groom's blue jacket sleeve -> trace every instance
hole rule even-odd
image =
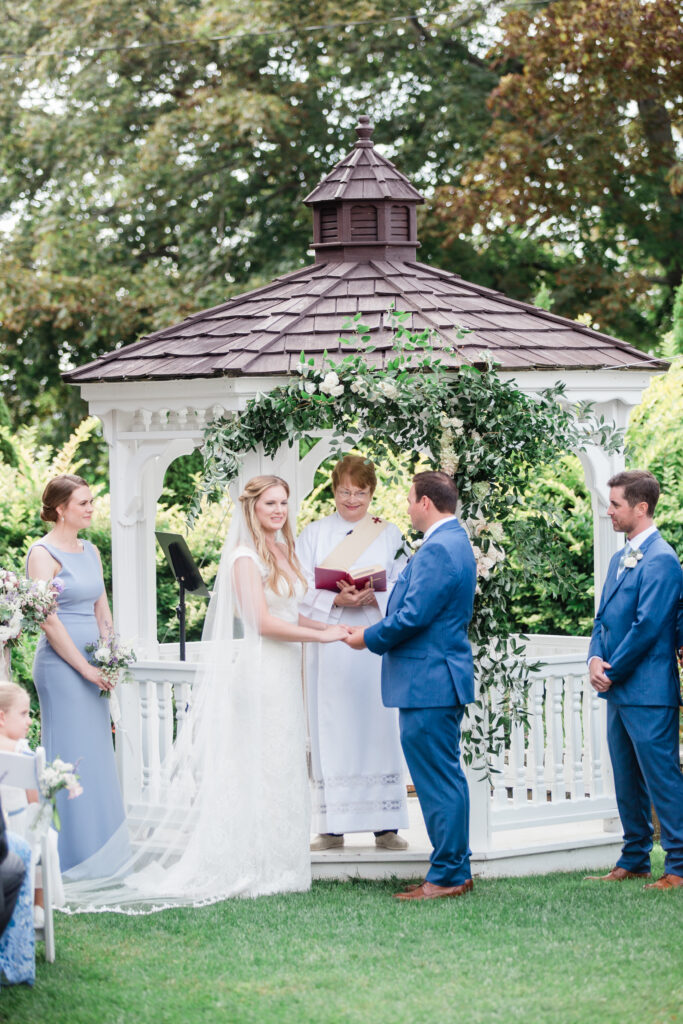
[[[373,653],[383,654],[422,630],[435,620],[444,607],[453,599],[454,586],[461,571],[442,544],[432,542],[423,547],[412,562],[408,587],[396,611],[390,613],[378,623],[366,629],[364,634],[366,645]]]

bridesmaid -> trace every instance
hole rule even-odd
[[[50,481],[42,496],[41,520],[55,524],[48,534],[29,549],[26,571],[31,578],[49,580],[58,576],[63,585],[56,612],[46,619],[34,659],[34,679],[40,702],[42,740],[49,761],[57,757],[76,764],[84,792],[77,800],[68,800],[64,790],[57,797],[60,818],[59,853],[62,870],[67,880],[108,876],[118,869],[129,854],[129,839],[114,757],[108,702],[99,695],[112,686],[86,658],[85,645],[112,631],[113,625],[105,589],[99,553],[92,543],[78,538],[79,531],[89,526],[93,515],[93,498],[86,480],[66,473]]]

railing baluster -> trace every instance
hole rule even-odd
[[[568,775],[569,790],[572,799],[585,799],[585,788],[582,749],[582,704],[583,678],[574,674],[566,676],[565,687],[565,733],[566,741],[565,764]]]
[[[602,737],[602,727],[600,715],[601,709],[601,702],[596,691],[590,687],[588,703],[590,719],[591,771],[591,794],[594,798],[602,796],[604,792]]]
[[[564,801],[566,797],[566,786],[564,777],[563,750],[563,725],[562,716],[563,694],[563,678],[556,676],[551,676],[548,681],[548,685],[546,698],[547,730],[549,745],[547,765],[551,797],[553,801]]]
[[[545,772],[544,705],[545,681],[541,676],[535,678],[531,686],[530,701],[531,708],[530,729],[531,777],[529,781],[534,803],[546,801]]]
[[[502,744],[499,752],[492,757],[491,761],[494,772],[492,777],[493,789],[492,798],[494,805],[503,805],[507,803],[506,754],[505,748]],[[492,687],[490,697],[492,716],[500,714],[503,708],[503,695],[501,687]],[[494,731],[495,740],[502,740],[504,736],[504,728],[501,723]]]

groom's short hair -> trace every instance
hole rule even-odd
[[[413,484],[415,488],[416,497],[418,501],[424,496],[428,497],[440,513],[455,514],[458,500],[458,491],[454,479],[444,472],[426,471],[414,475]]]
[[[660,488],[657,478],[650,471],[639,470],[621,471],[608,480],[608,487],[619,487],[624,489],[624,497],[630,508],[641,502],[647,502],[648,517],[653,516],[659,498]]]

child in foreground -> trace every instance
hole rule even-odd
[[[11,683],[0,683],[0,750],[32,756],[27,740],[30,724],[30,701],[28,692],[21,686]],[[32,865],[36,863],[39,853],[39,836],[37,830],[32,829],[38,809],[38,794],[36,790],[26,790],[4,784],[0,786],[0,796],[8,829],[26,840],[32,848]],[[41,868],[36,869],[34,919],[36,926],[41,927],[44,922],[44,906]],[[61,906],[65,900],[58,866],[52,881],[55,905]],[[54,849],[54,864],[59,865],[56,832],[51,828],[48,835],[48,841]]]

